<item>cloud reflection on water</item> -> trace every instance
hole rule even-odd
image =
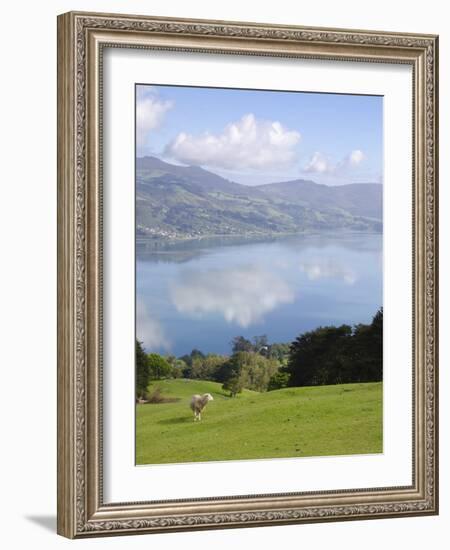
[[[314,281],[325,278],[332,278],[342,280],[348,285],[352,285],[356,282],[358,278],[354,270],[349,268],[332,258],[320,258],[316,259],[307,260],[300,263],[300,270],[306,274],[309,280]]]
[[[139,298],[136,301],[136,335],[138,340],[142,342],[145,348],[149,351],[162,348],[166,350],[170,350],[171,344],[165,333],[161,323],[155,318],[150,315],[146,307]]]
[[[170,293],[172,302],[179,312],[201,316],[205,314],[218,313],[229,323],[235,323],[241,327],[246,328],[262,320],[264,316],[281,304],[293,303],[295,294],[288,284],[278,276],[258,266],[240,266],[221,270],[215,269],[199,272],[190,272],[184,273],[182,279],[171,286]]]

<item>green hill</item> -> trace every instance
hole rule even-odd
[[[236,398],[230,398],[217,382],[179,379],[156,382],[150,388],[159,386],[163,395],[180,398],[177,402],[158,404],[144,404],[136,406],[136,464],[171,463],[224,460],[382,453],[382,383],[353,384],[285,389],[264,393],[245,391]],[[193,415],[189,407],[190,397],[196,393],[211,393],[215,399],[207,405],[201,422],[193,422]]]
[[[285,182],[275,183],[257,186],[255,189],[278,203],[288,202],[292,204],[304,205],[320,211],[330,211],[338,209],[353,216],[369,218],[375,220],[382,221],[382,189],[380,184],[368,183],[360,183],[332,186],[325,185],[303,180],[295,180]]]
[[[298,233],[342,230],[353,231],[380,232],[382,228],[382,186],[378,184],[360,184],[331,187],[303,180],[256,186],[247,186],[232,182],[197,166],[179,166],[164,162],[154,157],[137,158],[136,167],[136,229],[138,238],[166,240],[192,239],[216,236],[236,236],[256,237]]]

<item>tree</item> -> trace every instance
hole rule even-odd
[[[342,325],[338,327],[331,326],[321,327],[313,331],[307,332],[299,336],[291,345],[288,366],[282,370],[290,374],[289,385],[294,386],[309,386],[342,383],[350,381],[346,371],[347,364],[346,357],[347,348],[352,335],[352,328],[348,325]]]
[[[191,367],[192,363],[192,359],[190,355],[186,354],[178,358],[182,361],[188,366],[186,367]]]
[[[224,379],[224,389],[230,390],[233,395],[246,388],[261,392],[267,389],[271,377],[277,370],[279,366],[276,360],[271,360],[255,352],[240,351],[234,353],[223,369]],[[235,391],[237,387],[238,391]]]
[[[251,341],[247,339],[242,336],[237,336],[235,337],[234,337],[231,343],[232,347],[232,352],[233,354],[239,352],[248,352],[253,351],[253,345]]]
[[[218,380],[217,376],[222,364],[228,360],[228,357],[226,357],[214,354],[209,354],[203,357],[196,356],[193,360],[190,377],[192,378],[215,381]]]
[[[171,373],[172,367],[165,358],[158,354],[153,353],[148,355],[148,359],[150,368],[150,375],[152,379],[160,379],[169,377]]]
[[[231,358],[226,357],[225,361],[217,368],[215,376],[215,381],[223,383],[233,376],[234,371],[234,367],[232,363]]]
[[[191,377],[191,371],[194,359],[199,358],[197,359],[201,359],[205,357],[205,355],[199,350],[194,348],[191,352],[190,354],[186,354],[180,357],[179,359],[181,360],[185,363],[187,367],[183,375],[186,379]]]
[[[253,351],[262,355],[267,355],[269,348],[268,339],[267,335],[262,335],[258,336],[254,336],[252,340],[253,340]]]
[[[243,387],[244,389],[243,381],[238,374],[227,379],[222,386],[222,387],[225,391],[229,391],[231,397],[236,397],[237,394],[242,392]]]
[[[357,325],[354,330],[354,341],[351,352],[351,359],[353,367],[353,376],[354,380],[363,382],[370,381],[378,381],[382,380],[383,334],[383,311],[381,307],[375,315],[370,325]]]
[[[169,355],[165,357],[167,361],[171,366],[172,370],[171,371],[171,377],[176,378],[180,378],[184,376],[184,372],[187,367],[186,363],[181,359],[178,358],[173,355]]]
[[[144,398],[150,379],[150,363],[148,357],[143,348],[142,343],[136,340],[136,397],[140,398]]]
[[[267,357],[278,360],[281,364],[286,364],[288,360],[290,348],[290,343],[274,343],[269,345],[269,348],[267,353]]]
[[[244,386],[244,380],[242,373],[241,365],[237,359],[239,355],[247,352],[237,352],[231,357],[229,361],[222,365],[221,370],[221,374],[223,378],[223,383],[222,387],[225,391],[229,391],[231,397],[235,397],[239,393],[241,393]]]
[[[192,359],[197,358],[203,358],[205,357],[204,353],[199,350],[194,348],[191,352],[190,356],[191,356]]]
[[[268,384],[267,391],[271,391],[280,389],[288,386],[290,377],[289,373],[280,371],[271,376]]]
[[[383,330],[383,312],[381,307],[376,313],[370,325],[360,324],[352,328],[348,325],[320,327],[315,330],[302,334],[291,344],[288,363],[281,371],[290,373],[289,386],[300,386],[334,384],[354,382],[373,382],[382,380]]]
[[[262,335],[258,336],[254,336],[251,341],[242,336],[238,336],[234,337],[231,343],[232,345],[232,353],[234,354],[238,352],[253,352],[258,353],[262,355],[267,355],[269,348],[268,338],[267,335]]]
[[[245,386],[246,388],[261,392],[266,391],[271,377],[277,372],[279,365],[277,361],[272,359],[268,359],[262,355],[256,353],[248,353],[244,356],[239,357],[242,364],[241,369],[245,382]]]

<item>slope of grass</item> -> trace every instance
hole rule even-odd
[[[161,381],[152,386],[159,385],[164,395],[181,398],[174,403],[136,405],[136,464],[147,464],[266,458],[319,456],[376,453],[382,452],[382,383],[353,384],[300,388],[290,388],[264,393],[245,391],[236,398],[231,398],[221,389],[221,385],[210,381],[180,379]],[[192,394],[209,392],[215,399],[209,403],[203,413],[201,422],[194,422],[189,405]]]

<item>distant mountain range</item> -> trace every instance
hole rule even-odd
[[[309,232],[347,231],[382,232],[382,184],[369,183],[328,186],[301,179],[291,181],[252,186],[242,185],[228,180],[197,166],[178,166],[147,156],[136,160],[136,229],[138,238],[172,240],[219,236],[240,236],[257,237]]]

